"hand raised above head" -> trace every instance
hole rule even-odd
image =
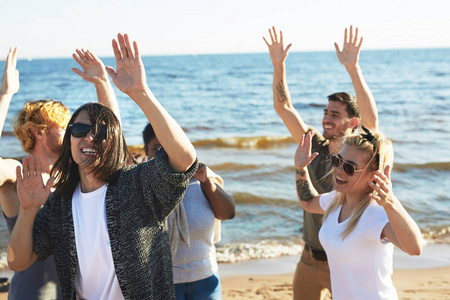
[[[17,191],[20,203],[24,210],[31,209],[35,209],[37,211],[46,201],[50,194],[50,190],[56,177],[52,177],[48,180],[46,185],[44,185],[40,161],[38,157],[34,157],[30,155],[22,160],[22,171],[19,165],[16,169],[17,185]]]
[[[80,66],[84,70],[82,71],[77,68],[72,68],[73,73],[74,72],[87,81],[95,84],[103,81],[108,80],[108,76],[105,67],[103,63],[94,53],[89,50],[81,49],[76,49],[76,53],[72,55],[75,60]]]
[[[358,45],[358,27],[355,31],[355,34],[353,34],[353,28],[354,27],[350,26],[350,33],[348,37],[348,32],[347,27],[345,30],[343,48],[341,52],[338,45],[339,44],[334,43],[336,51],[337,56],[341,64],[348,68],[354,67],[358,65],[360,49],[364,38],[361,37]]]
[[[318,154],[319,153],[315,152],[311,154],[311,143],[312,135],[313,135],[312,131],[310,131],[303,135],[302,135],[301,139],[295,154],[295,166],[297,170],[300,170],[306,168],[311,162]]]
[[[17,52],[18,48],[16,47],[14,48],[10,48],[5,63],[5,68],[3,73],[0,91],[0,94],[8,94],[12,95],[18,92],[20,85],[19,76],[19,72],[16,68],[17,62]]]
[[[272,31],[269,27],[269,32],[271,39],[271,44],[268,43],[265,37],[263,37],[263,38],[265,42],[268,47],[271,59],[274,65],[279,63],[283,63],[286,59],[288,55],[288,52],[292,44],[290,44],[285,48],[284,48],[282,31],[280,31],[280,38],[278,41],[278,37],[276,32],[275,27],[272,27]]]
[[[123,35],[119,33],[116,39],[113,40],[112,45],[116,61],[116,71],[111,67],[105,67],[108,73],[112,79],[114,84],[123,92],[127,94],[138,92],[144,92],[148,88],[146,78],[145,69],[140,54],[138,46],[135,40],[132,48],[129,38],[127,34]]]

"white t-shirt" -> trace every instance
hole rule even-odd
[[[338,220],[342,205],[330,213],[319,231],[319,238],[327,255],[330,268],[332,292],[333,300],[340,300],[363,299],[367,300],[376,299],[398,299],[396,291],[391,279],[393,271],[393,253],[394,247],[392,243],[384,243],[380,237],[383,229],[389,221],[384,209],[373,201],[366,208],[353,231],[342,241],[342,233],[348,222],[349,218],[340,223]],[[320,196],[320,205],[324,211],[328,208],[336,195],[335,190],[329,193]]]
[[[212,276],[218,269],[216,258],[216,250],[213,242],[214,238],[214,225],[215,217],[209,202],[203,193],[200,185],[200,181],[194,178],[191,178],[183,200],[183,203],[189,227],[190,248],[183,242],[179,243],[176,255],[173,258],[173,273],[174,283],[181,283],[197,281]]]
[[[106,198],[107,184],[94,191],[87,193],[82,193],[79,184],[74,193],[72,199],[72,205],[78,263],[75,281],[75,286],[77,299],[124,299],[118,283],[113,261],[106,219],[105,196]]]

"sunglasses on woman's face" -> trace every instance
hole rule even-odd
[[[80,123],[72,123],[74,124],[69,124],[69,127],[71,131],[72,136],[76,138],[80,138],[84,137],[92,130],[94,126],[92,125]],[[102,140],[106,139],[106,126],[104,125],[100,125],[99,127],[99,131],[98,136],[100,140]]]
[[[338,168],[342,163],[342,167],[345,174],[349,176],[353,176],[355,172],[360,172],[364,170],[357,170],[355,167],[355,166],[350,163],[346,162],[338,156],[336,155],[330,155],[331,165],[336,168]]]

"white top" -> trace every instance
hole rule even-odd
[[[87,193],[82,193],[79,184],[74,193],[72,199],[72,205],[78,263],[75,281],[75,286],[77,299],[124,299],[116,275],[112,255],[106,219],[105,196],[106,198],[107,184],[94,191]]]
[[[214,236],[214,223],[215,217],[208,200],[203,193],[199,181],[193,177],[191,178],[183,200],[184,207],[188,223],[190,240],[190,248],[182,240],[178,245],[177,253],[173,258],[173,273],[174,283],[181,283],[197,281],[211,276],[218,271],[218,266],[216,260],[216,250],[213,242]]]
[[[319,238],[327,255],[330,268],[332,292],[333,300],[348,299],[363,299],[367,300],[376,299],[398,299],[396,291],[391,279],[393,271],[393,253],[394,247],[392,243],[381,241],[381,232],[389,221],[384,208],[372,201],[364,211],[353,231],[342,241],[342,233],[346,226],[349,219],[339,223],[338,219],[342,205],[330,213],[319,231]],[[328,208],[336,195],[335,190],[329,193],[320,196],[320,205],[324,211]]]

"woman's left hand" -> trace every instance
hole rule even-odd
[[[370,187],[375,191],[370,194],[371,199],[375,200],[379,205],[384,207],[387,205],[393,206],[397,200],[392,190],[392,183],[390,179],[390,167],[389,165],[384,168],[384,174],[378,170],[374,172],[376,173],[371,177],[371,181],[369,183]]]

